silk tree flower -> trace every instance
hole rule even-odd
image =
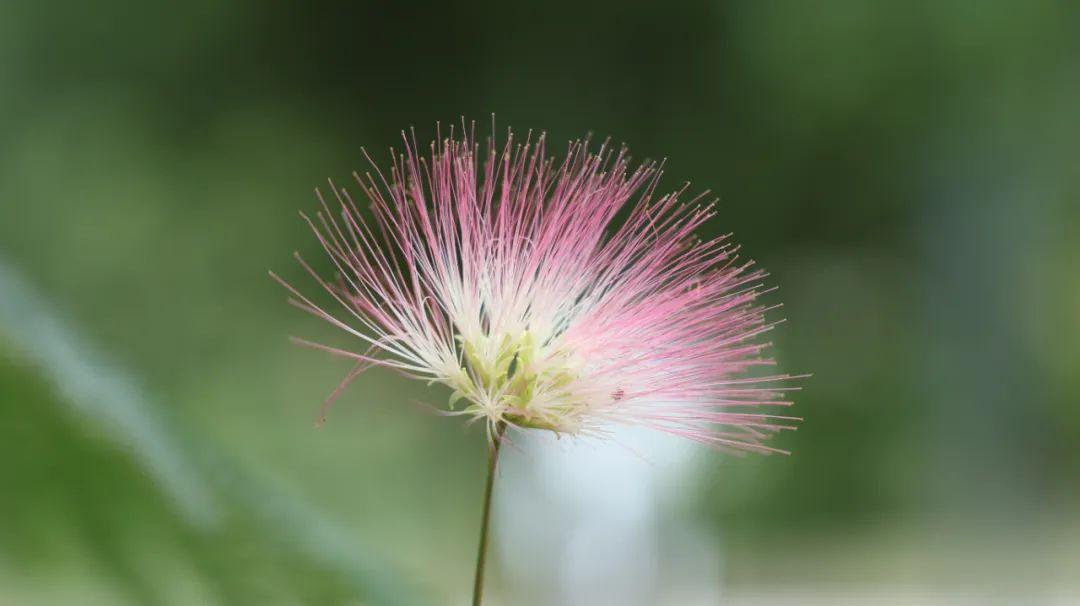
[[[791,376],[758,371],[773,365],[761,337],[773,328],[761,299],[765,274],[740,255],[728,236],[700,240],[694,232],[716,213],[703,194],[683,202],[687,187],[660,196],[656,191],[663,166],[652,161],[634,165],[626,150],[603,145],[591,152],[589,140],[570,142],[560,160],[547,155],[545,135],[516,142],[512,133],[501,146],[490,140],[482,151],[472,131],[438,138],[424,154],[410,135],[384,171],[365,153],[371,172],[352,175],[367,204],[331,182],[332,202],[317,191],[322,207],[314,218],[304,216],[337,271],[333,279],[325,278],[297,255],[299,262],[336,303],[337,312],[319,305],[287,283],[292,303],[351,335],[359,347],[349,350],[303,341],[298,342],[357,362],[328,402],[364,369],[378,365],[449,389],[446,412],[485,421],[492,447],[491,470],[505,429],[537,429],[578,436],[604,436],[613,425],[645,426],[729,451],[774,452],[765,439],[798,419],[759,412],[761,406],[785,406]],[[481,584],[485,542],[482,538],[477,584]]]

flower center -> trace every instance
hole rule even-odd
[[[570,388],[577,375],[576,366],[567,353],[541,345],[531,331],[525,330],[515,334],[507,333],[493,335],[481,334],[470,338],[458,337],[463,351],[463,366],[449,382],[454,391],[449,402],[451,409],[461,398],[471,401],[466,411],[507,421],[520,426],[548,429],[555,431],[571,430],[574,425],[571,418],[576,410]]]

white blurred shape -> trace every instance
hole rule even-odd
[[[495,535],[506,593],[514,596],[513,604],[558,604],[568,606],[653,606],[659,604],[714,604],[719,602],[719,557],[712,545],[692,523],[673,515],[673,509],[694,492],[696,472],[692,457],[697,448],[677,438],[642,429],[618,429],[609,440],[558,438],[549,431],[514,432],[511,444],[503,448],[495,500]]]

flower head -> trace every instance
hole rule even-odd
[[[714,214],[713,203],[680,200],[687,187],[663,196],[655,192],[662,167],[652,161],[634,166],[625,149],[615,150],[605,144],[590,152],[588,140],[571,142],[560,160],[547,155],[544,135],[516,143],[512,133],[501,146],[490,140],[482,152],[471,131],[456,137],[452,131],[421,154],[413,136],[404,136],[404,148],[384,171],[369,158],[371,172],[353,175],[370,209],[332,182],[333,204],[317,191],[323,209],[307,221],[338,271],[335,280],[327,280],[300,258],[301,264],[338,304],[341,312],[331,313],[287,284],[296,305],[347,332],[365,346],[359,352],[302,342],[358,362],[332,398],[359,372],[374,364],[450,388],[449,412],[486,420],[490,427],[538,428],[578,435],[601,435],[610,423],[646,426],[722,448],[772,452],[762,440],[796,418],[754,412],[761,405],[784,405],[785,375],[760,376],[753,368],[773,365],[758,337],[772,328],[759,301],[764,273],[740,258],[727,236],[701,241],[693,232]]]

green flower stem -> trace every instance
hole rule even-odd
[[[483,504],[483,508],[473,594],[472,606],[481,606],[482,600],[488,541],[490,511],[497,464],[502,438],[506,428],[505,423],[498,423],[495,429],[493,439],[488,451],[488,467]]]

